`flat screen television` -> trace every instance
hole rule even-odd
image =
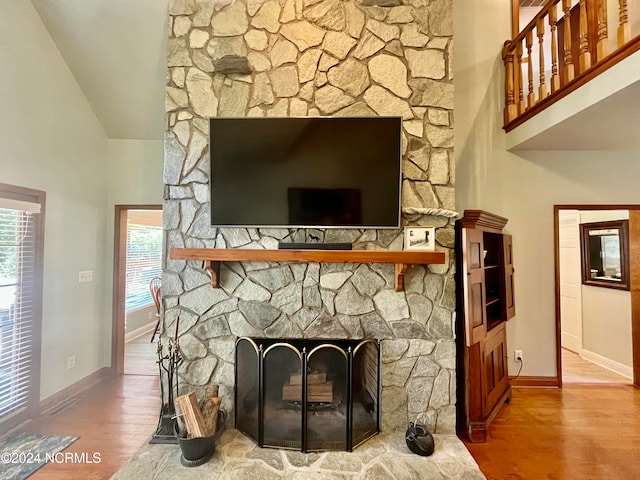
[[[210,118],[210,159],[211,225],[221,227],[398,228],[400,224],[402,117],[261,117],[223,118]]]

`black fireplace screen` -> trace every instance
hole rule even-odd
[[[380,431],[380,343],[375,340],[345,340],[255,339],[240,337],[236,344],[236,360],[235,423],[237,428],[263,447],[294,449],[304,451],[344,450],[350,451]]]

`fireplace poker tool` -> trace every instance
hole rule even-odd
[[[156,363],[158,363],[161,395],[162,400],[158,424],[156,431],[152,436],[149,443],[178,444],[175,434],[176,414],[174,400],[179,388],[179,382],[177,374],[177,370],[183,359],[179,347],[178,333],[179,323],[179,317],[177,317],[174,339],[169,338],[167,348],[167,353],[164,353],[164,347],[162,343],[162,338],[164,331],[164,324],[163,331],[159,336],[157,348],[157,358]]]

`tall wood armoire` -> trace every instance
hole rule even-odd
[[[465,210],[463,218],[456,223],[457,283],[458,293],[458,309],[456,326],[458,359],[457,366],[457,409],[458,431],[463,433],[473,442],[485,442],[488,426],[511,393],[508,371],[508,355],[505,323],[515,315],[513,280],[513,257],[511,236],[501,232],[508,220],[495,214],[479,210]]]

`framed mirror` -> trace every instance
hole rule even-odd
[[[581,224],[581,248],[582,284],[625,290],[629,290],[628,220],[611,221]]]

